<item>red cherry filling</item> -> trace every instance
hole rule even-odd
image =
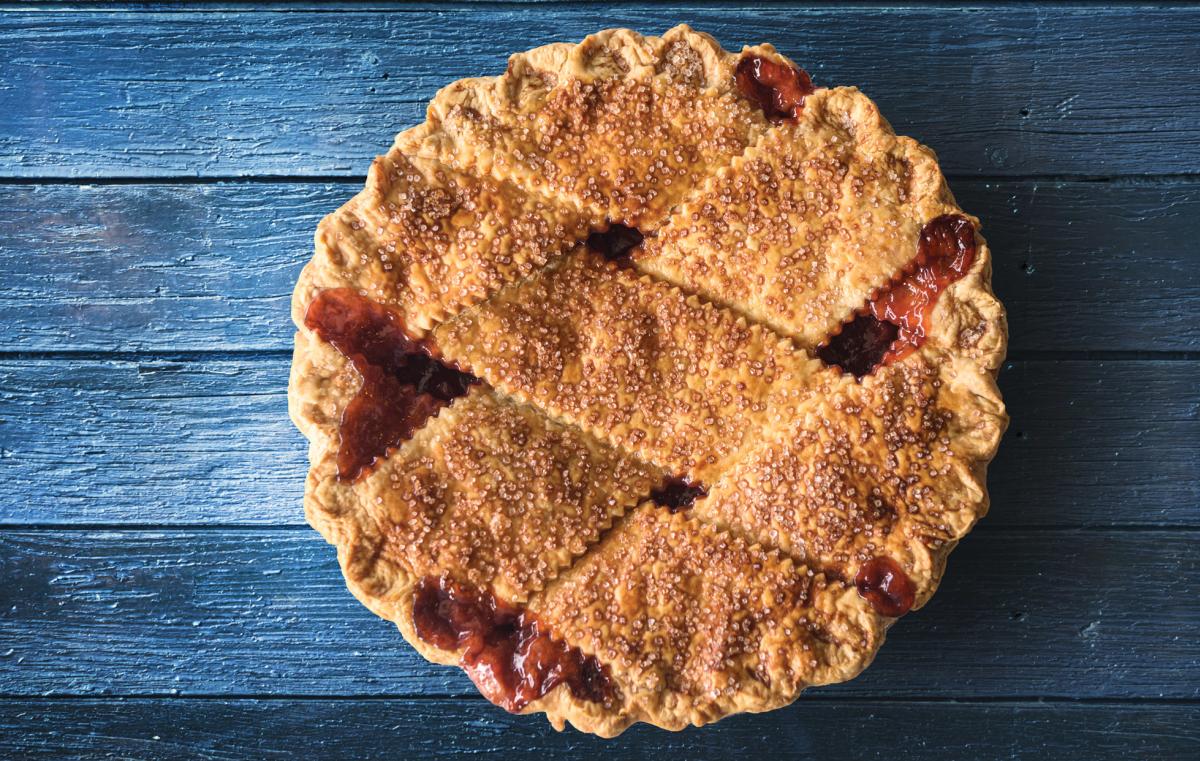
[[[650,497],[657,505],[667,508],[672,513],[680,512],[689,509],[697,499],[707,495],[707,490],[702,484],[695,484],[682,478],[670,477],[658,488],[651,492]]]
[[[919,238],[917,255],[905,270],[873,297],[871,301],[815,352],[820,359],[860,378],[872,372],[876,367],[902,359],[923,344],[927,335],[930,319],[938,297],[945,288],[965,275],[973,263],[976,255],[975,229],[971,222],[961,215],[942,215],[924,225]]]
[[[615,689],[606,667],[590,656],[551,637],[529,611],[504,603],[488,592],[445,578],[424,577],[418,584],[414,594],[413,620],[417,635],[423,640],[444,650],[463,650],[460,664],[485,697],[511,712],[518,712],[530,702],[545,695],[558,684],[565,684],[576,698],[593,702],[608,703],[615,699]]]
[[[735,70],[735,82],[742,95],[757,104],[768,118],[773,120],[798,119],[802,111],[806,96],[814,92],[815,88],[808,74],[804,71],[761,56],[747,55],[740,60]]]
[[[441,408],[465,393],[478,379],[435,358],[430,343],[410,338],[399,314],[347,288],[324,290],[312,301],[305,315],[305,325],[349,359],[362,379],[362,387],[343,412],[339,430],[340,440],[337,462],[339,479],[353,481],[365,474],[377,460],[407,439]]]
[[[915,587],[896,561],[886,557],[881,556],[873,558],[862,565],[856,577],[856,585],[859,595],[870,603],[878,614],[889,617],[900,617],[910,610],[915,600]]]
[[[644,235],[636,228],[617,223],[611,223],[605,231],[592,232],[585,241],[588,248],[602,255],[609,261],[619,261],[628,256],[630,252],[644,241]]]
[[[836,366],[858,378],[862,378],[873,370],[898,336],[898,328],[895,324],[879,320],[870,313],[856,315],[850,322],[844,324],[839,332],[817,349],[817,356],[827,364]]]

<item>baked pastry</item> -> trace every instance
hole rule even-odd
[[[823,89],[767,44],[728,54],[711,38],[681,25],[656,38],[618,29],[512,56],[503,76],[457,81],[437,93],[423,124],[403,132],[371,168],[365,189],[322,222],[292,300],[297,332],[289,395],[291,415],[311,444],[305,506],[308,519],[334,546],[350,590],[431,661],[463,666],[484,695],[510,711],[544,712],[553,724],[611,737],[638,720],[673,729],[788,704],[806,687],[848,680],[868,665],[892,622],[933,595],[952,547],[988,509],[984,475],[1007,421],[994,378],[1007,344],[1003,309],[990,290],[990,256],[975,219],[959,210],[929,149],[894,134],[870,100],[854,88]]]

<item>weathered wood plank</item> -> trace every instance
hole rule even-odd
[[[259,362],[253,358],[188,360],[0,360],[0,477],[6,488],[0,500],[0,525],[96,523],[175,524],[219,523],[297,525],[303,522],[300,504],[306,465],[303,439],[286,417],[287,357],[273,356]],[[1030,362],[1009,363],[1000,381],[1014,420],[989,477],[994,510],[981,527],[1115,525],[1200,526],[1200,386],[1196,382],[1198,363],[1170,361],[1102,362]]]
[[[4,482],[3,521],[13,523],[131,522],[141,524],[198,524],[202,523],[303,524],[301,501],[307,464],[304,440],[288,419],[286,392],[289,358],[273,357],[266,361],[76,361],[2,362],[0,372],[0,478]]]
[[[12,350],[204,350],[287,349],[295,331],[289,316],[290,294],[302,265],[311,257],[313,234],[320,219],[350,197],[362,185],[249,185],[0,187],[0,260],[6,286],[0,294],[0,318],[18,327],[6,335],[5,348]]]
[[[73,695],[470,695],[475,691],[461,671],[427,664],[407,646],[391,624],[375,618],[345,590],[332,550],[310,531],[223,531],[193,532],[0,532],[0,681],[7,693],[32,696]],[[1200,569],[1193,532],[1006,531],[972,535],[955,554],[942,589],[929,606],[897,623],[874,665],[855,682],[814,691],[814,695],[907,698],[1200,698],[1200,685],[1193,677],[1200,664],[1200,620],[1193,604],[1200,591]]]
[[[27,758],[129,758],[155,757],[226,759],[275,757],[393,759],[402,754],[426,760],[487,756],[567,759],[712,758],[820,759],[845,757],[849,737],[854,758],[888,761],[961,757],[1007,759],[1078,758],[1085,738],[1087,759],[1188,758],[1200,752],[1200,705],[1123,704],[1104,706],[1063,704],[843,702],[805,698],[794,706],[766,714],[737,716],[700,731],[669,733],[638,725],[616,739],[605,741],[572,732],[555,733],[541,717],[510,716],[480,700],[173,700],[73,701],[21,700],[0,702],[0,755]]]
[[[655,34],[683,20],[716,35],[728,47],[769,40],[810,69],[818,83],[860,85],[899,129],[936,148],[949,172],[959,174],[1137,174],[1189,172],[1200,157],[1200,93],[1192,85],[1200,60],[1200,11],[1192,9],[1119,8],[803,8],[784,5],[611,7],[606,5],[472,8],[443,4],[394,12],[141,14],[104,11],[61,13],[11,12],[0,18],[0,47],[7,56],[0,74],[0,175],[28,177],[318,175],[360,173],[398,130],[421,120],[424,104],[441,85],[460,77],[501,72],[508,53],[552,41],[578,39],[597,29],[625,25]]]
[[[28,351],[87,350],[202,350],[289,349],[293,336],[287,305],[297,272],[310,255],[316,222],[359,188],[358,184],[246,184],[223,185],[0,186],[0,271],[4,272],[4,288],[0,290],[0,319],[6,327],[3,349]],[[953,186],[963,207],[980,216],[995,254],[995,288],[1009,308],[1012,345],[1014,352],[1066,350],[1187,351],[1200,347],[1200,323],[1195,318],[1200,286],[1200,183],[1125,184],[959,181]]]

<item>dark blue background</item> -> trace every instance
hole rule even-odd
[[[0,7],[0,638],[0,756],[232,757],[444,757],[486,752],[617,758],[1200,758],[1200,199],[1200,9],[1066,6],[802,6],[794,3],[621,5],[528,2],[414,6],[201,4],[182,9],[76,5]],[[483,701],[460,671],[427,664],[344,590],[331,547],[303,525],[304,442],[286,419],[290,292],[319,218],[358,190],[368,165],[445,82],[503,70],[507,53],[617,25],[655,34],[685,20],[731,47],[768,40],[805,66],[819,84],[859,84],[898,128],[935,148],[963,207],[980,216],[995,253],[995,288],[1010,310],[1011,353],[1000,380],[1014,420],[990,475],[993,512],[957,551],[935,601],[897,624],[876,663],[860,680],[808,693],[791,708],[675,735],[639,726],[612,742],[550,730],[542,717],[511,717]]]

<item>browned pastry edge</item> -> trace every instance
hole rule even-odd
[[[433,663],[457,664],[458,654],[436,649],[416,636],[411,624],[412,578],[401,568],[381,570],[366,518],[320,502],[313,493],[315,479],[327,477],[337,445],[337,419],[355,383],[347,361],[303,327],[304,312],[313,295],[326,284],[314,282],[311,264],[301,275],[293,297],[292,314],[299,329],[289,387],[289,412],[309,441],[312,466],[305,495],[306,519],[336,548],[349,589],[373,612],[396,623],[412,646]],[[627,30],[611,30],[594,35],[578,45],[554,44],[515,56],[502,77],[457,82],[443,89],[430,105],[428,121],[397,136],[396,146],[409,155],[427,156],[488,173],[493,157],[473,154],[440,129],[440,118],[448,109],[465,103],[494,109],[538,94],[538,81],[547,70],[559,77],[593,78],[600,76],[651,77],[659,74],[670,45],[682,40],[699,54],[707,83],[727,82],[737,56],[723,52],[712,38],[679,26],[660,38],[645,38]],[[976,496],[974,520],[987,513],[986,469],[1008,420],[995,381],[1008,342],[1004,311],[990,290],[991,254],[980,236],[976,261],[967,276],[950,286],[939,300],[930,324],[934,326],[922,355],[937,356],[942,380],[964,398],[973,400],[975,428],[963,434],[960,441]],[[610,738],[638,720],[673,729],[710,722],[732,712],[769,710],[794,701],[803,685],[791,691],[730,702],[723,714],[709,715],[661,707],[629,706],[625,713],[612,714],[559,688],[529,705],[523,713],[543,712],[558,729],[568,722],[580,729]],[[868,665],[893,620],[880,617],[850,587],[827,603],[874,635],[872,648],[834,669],[820,684],[848,680]],[[919,607],[935,592],[950,551],[971,526],[967,524],[959,534],[930,554],[930,583],[916,603]],[[871,126],[884,138],[895,138],[885,120]],[[770,45],[744,49],[783,60]],[[945,190],[946,209],[958,211],[951,195]],[[488,294],[477,294],[463,308],[488,299]],[[705,525],[698,530],[712,532],[718,529]],[[864,384],[878,382],[869,376]]]

